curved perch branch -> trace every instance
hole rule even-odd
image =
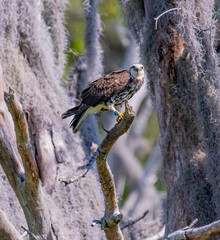
[[[117,195],[113,177],[109,166],[107,162],[107,156],[109,152],[113,145],[119,137],[125,133],[130,127],[134,119],[135,115],[133,111],[131,106],[129,106],[126,100],[125,105],[126,111],[124,117],[119,124],[116,124],[114,128],[112,128],[103,140],[101,144],[98,149],[99,153],[96,159],[97,167],[100,181],[102,190],[104,195],[105,205],[105,212],[104,216],[101,220],[101,227],[105,232],[107,239],[121,240],[123,237],[121,230],[119,226],[119,223],[123,217],[123,214],[119,211]]]
[[[77,178],[68,180],[58,179],[66,185],[73,183],[86,176],[86,175],[92,167],[96,159],[98,172],[102,190],[104,195],[105,205],[105,212],[104,217],[100,220],[93,220],[91,226],[95,226],[96,224],[100,224],[102,228],[105,232],[107,239],[122,240],[123,236],[119,224],[123,217],[123,214],[119,212],[118,201],[113,176],[109,166],[107,162],[107,156],[109,152],[113,145],[121,135],[128,131],[135,117],[134,113],[131,106],[130,107],[127,101],[125,103],[125,114],[122,120],[111,129],[103,140],[101,144],[93,155],[86,167],[86,171],[81,175]]]

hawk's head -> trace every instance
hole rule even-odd
[[[130,76],[133,78],[143,78],[144,76],[144,68],[142,64],[133,64],[129,71],[130,72]]]

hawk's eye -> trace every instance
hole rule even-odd
[[[140,69],[143,70],[143,66],[142,65]]]

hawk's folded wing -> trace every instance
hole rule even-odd
[[[94,107],[103,102],[107,102],[111,97],[118,93],[122,91],[129,81],[130,78],[128,70],[121,70],[110,73],[103,77],[98,79],[90,84],[88,86],[82,93],[82,104],[86,104],[85,105]]]

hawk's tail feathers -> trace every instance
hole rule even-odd
[[[75,107],[74,107],[68,110],[61,115],[61,118],[64,119],[73,115],[77,115],[76,114],[79,109],[80,105]]]
[[[89,113],[87,110],[88,108],[88,106],[84,105],[80,105],[78,106],[77,106],[68,110],[62,114],[61,118],[63,119],[67,118],[71,116],[74,116],[70,124],[70,127],[72,127],[74,133],[76,133],[79,129],[81,125]]]
[[[76,114],[74,118],[72,120],[70,124],[70,127],[72,127],[74,133],[76,133],[79,129],[85,119],[89,113],[86,108],[85,110],[80,112]]]

